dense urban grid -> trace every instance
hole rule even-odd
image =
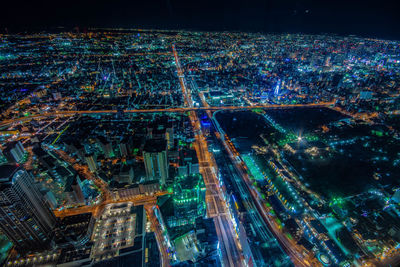
[[[86,32],[46,33],[27,35],[0,35],[0,237],[1,265],[13,266],[399,266],[400,257],[400,42],[360,38],[356,36],[283,34],[278,35],[249,33],[98,29],[91,29]]]

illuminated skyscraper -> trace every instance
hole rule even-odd
[[[25,153],[24,147],[23,146],[20,141],[16,141],[16,142],[9,143],[3,153],[10,163],[11,162],[15,162],[19,163],[23,160]]]
[[[69,204],[83,204],[85,203],[85,199],[82,190],[82,186],[79,177],[69,177],[69,178],[65,187],[65,191],[64,192],[66,195]]]
[[[203,178],[199,173],[195,175],[177,177],[173,185],[173,190],[174,194],[173,196],[175,217],[180,218],[188,217],[194,220],[196,217],[204,215],[206,210],[205,203],[205,195],[206,189]]]
[[[7,162],[7,158],[4,156],[4,154],[0,148],[0,164],[3,163]]]
[[[55,217],[47,204],[42,200],[44,199],[36,185],[32,176],[23,169],[15,165],[7,165],[0,166],[0,229],[16,247],[18,251],[28,251],[49,248],[51,245],[51,234],[56,221]]]
[[[120,151],[120,156],[124,157],[128,156],[128,146],[125,142],[121,142],[119,145]]]
[[[111,143],[104,137],[103,136],[99,136],[98,138],[99,144],[106,158],[113,158],[115,156],[113,151]]]
[[[330,66],[330,62],[331,58],[332,57],[328,56],[325,61],[325,66],[328,67]]]
[[[95,155],[93,154],[86,154],[85,156],[85,160],[91,172],[96,172],[97,168],[97,163],[95,157]]]
[[[160,184],[164,184],[168,178],[168,171],[167,148],[167,142],[164,140],[159,140],[151,139],[147,141],[143,151],[143,155],[145,167],[146,172],[147,180],[159,180]]]
[[[170,125],[166,128],[166,138],[168,146],[168,149],[172,148],[174,143],[174,132],[173,127],[174,126]]]
[[[274,95],[277,96],[279,95],[280,88],[281,82],[281,80],[279,79],[276,86],[274,90]]]

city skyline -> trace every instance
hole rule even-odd
[[[153,2],[133,2],[129,4],[90,2],[31,3],[21,7],[19,15],[11,19],[15,5],[0,24],[0,69],[0,266],[204,266],[349,267],[398,266],[400,261],[400,44],[392,27],[398,19],[388,6],[374,9],[375,3],[330,3],[257,1],[249,3],[204,2],[196,3],[168,0],[155,7]],[[5,28],[24,15],[28,15],[9,30]],[[30,16],[49,13],[49,17],[35,19]],[[206,14],[211,15],[198,25],[196,20]],[[95,21],[106,13],[102,27]],[[149,27],[139,28],[129,26],[137,22]],[[374,13],[377,20],[368,22]],[[56,29],[60,21],[65,27]],[[336,16],[342,17],[335,25]]]
[[[400,26],[400,21],[395,8],[396,2],[392,0],[386,0],[378,2],[372,0],[360,1],[311,1],[305,0],[297,1],[293,0],[281,1],[267,0],[235,1],[203,1],[193,2],[174,0],[128,1],[121,0],[111,3],[104,1],[63,1],[57,2],[44,0],[34,2],[26,1],[21,5],[15,2],[9,2],[5,3],[0,21],[0,32],[15,32],[53,30],[59,31],[77,29],[84,31],[94,27],[115,28],[167,29],[173,30],[232,31],[244,31],[268,33],[291,33],[318,34],[325,33],[343,35],[358,35],[366,37],[399,40],[400,36],[396,28]]]

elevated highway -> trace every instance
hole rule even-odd
[[[164,113],[168,112],[173,113],[182,113],[192,111],[197,111],[204,110],[208,111],[229,110],[235,111],[257,109],[280,109],[295,108],[318,107],[328,107],[332,106],[335,102],[319,102],[321,103],[301,104],[275,104],[265,105],[243,106],[216,106],[194,107],[167,108],[155,109],[126,109],[122,111],[125,113]],[[105,114],[115,114],[119,111],[115,110],[67,110],[63,111],[58,111],[32,115],[33,116],[27,116],[0,121],[0,127],[5,127],[15,123],[20,123],[36,119],[51,117],[62,117],[78,115]]]
[[[87,205],[59,210],[53,210],[56,217],[62,218],[68,216],[76,215],[84,213],[92,213],[94,217],[97,217],[107,204],[117,203],[132,202],[135,206],[142,205],[148,205],[152,206],[156,205],[157,197],[164,195],[169,194],[168,192],[164,191],[154,193],[153,195],[139,195],[124,199],[120,200],[116,200],[112,199],[104,201],[102,201],[98,204],[89,206]]]

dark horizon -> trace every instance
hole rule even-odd
[[[105,266],[116,267],[193,266],[240,267],[257,266],[294,267],[323,266],[400,266],[400,37],[398,12],[390,1],[328,0],[241,0],[208,0],[192,2],[188,0],[117,0],[108,2],[89,0],[19,2],[8,0],[0,11],[0,266]]]
[[[69,29],[76,27],[83,29],[91,27],[124,28],[130,28],[213,31],[232,31],[274,33],[293,33],[316,34],[324,33],[342,35],[355,35],[374,38],[400,40],[400,31],[396,30],[400,25],[400,21],[393,1],[386,0],[382,1],[320,1],[316,3],[312,1],[270,1],[254,0],[246,2],[234,0],[190,2],[179,0],[170,0],[128,1],[118,0],[110,2],[86,0],[83,4],[76,0],[65,2],[54,2],[47,0],[42,0],[35,3],[8,2],[2,9],[0,21],[0,32],[17,32],[50,30],[60,26]]]

